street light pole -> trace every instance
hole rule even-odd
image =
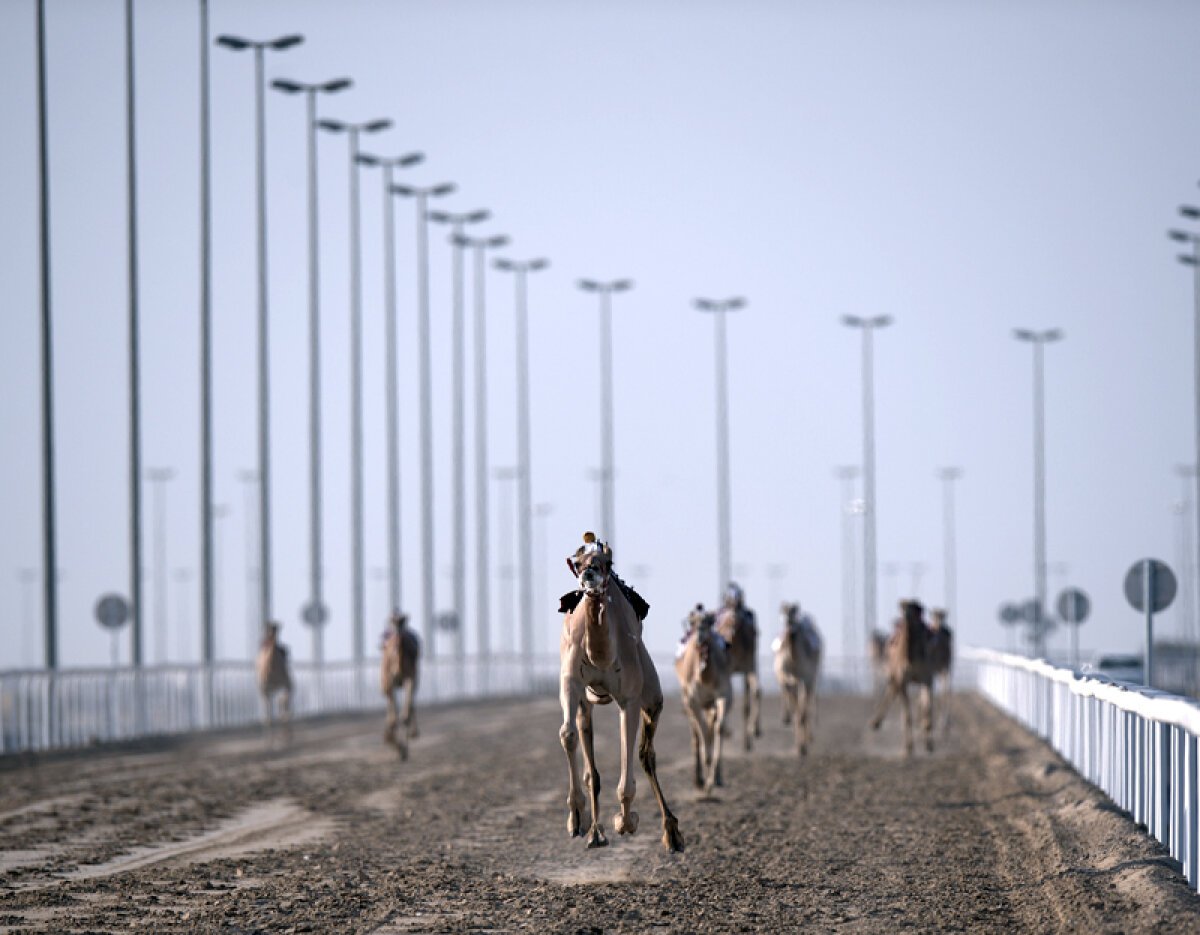
[[[457,187],[452,183],[442,183],[437,185],[421,188],[404,185],[391,185],[391,192],[416,199],[417,279],[418,301],[420,458],[421,466],[422,620],[430,657],[435,656],[434,631],[435,623],[434,590],[436,573],[433,531],[433,463],[431,362],[428,272],[428,225],[427,206],[428,198],[451,194]]]
[[[488,659],[491,650],[490,635],[489,525],[487,403],[486,275],[485,250],[504,247],[510,241],[504,234],[481,238],[457,237],[458,245],[472,248],[474,297],[473,323],[474,329],[474,378],[475,400],[474,411],[475,483],[476,609],[477,653],[481,659]]]
[[[943,483],[944,567],[944,594],[945,608],[950,621],[957,621],[957,569],[954,482],[963,477],[963,470],[957,467],[944,467],[937,470],[937,476]]]
[[[1037,619],[1033,623],[1033,650],[1035,657],[1045,657],[1047,584],[1045,503],[1044,346],[1061,339],[1064,335],[1058,328],[1038,332],[1026,329],[1015,329],[1014,334],[1015,339],[1033,344],[1034,369],[1034,563],[1035,594]]]
[[[167,661],[168,625],[167,621],[166,518],[165,484],[174,478],[175,470],[168,468],[149,468],[146,472],[147,479],[153,484],[155,571],[155,662],[161,664]]]
[[[600,356],[602,411],[603,415],[601,445],[601,530],[604,540],[611,545],[615,540],[615,479],[612,328],[611,295],[632,289],[633,281],[626,279],[604,282],[584,279],[576,283],[581,290],[600,294]]]
[[[328,613],[323,598],[323,530],[321,496],[320,339],[318,164],[316,98],[319,93],[337,93],[352,87],[352,81],[345,77],[317,83],[307,83],[278,78],[272,82],[272,88],[286,94],[304,93],[306,108],[305,130],[307,165],[307,217],[309,336],[309,503],[310,511],[309,574],[310,582],[308,611],[313,615],[312,630],[312,650],[314,662],[321,662],[322,627]]]
[[[253,520],[257,507],[256,500],[258,481],[258,473],[252,470],[240,470],[237,478],[244,485],[243,516],[245,539],[245,563],[246,583],[245,600],[247,619],[246,634],[248,658],[254,660],[263,617],[257,603],[257,579],[254,566],[255,557],[258,553],[255,524]]]
[[[517,262],[501,258],[493,262],[497,269],[514,273],[516,292],[516,313],[517,443],[520,475],[518,479],[518,517],[520,572],[519,587],[519,612],[521,619],[521,651],[526,662],[527,676],[531,674],[533,642],[532,525],[530,394],[529,383],[529,348],[527,298],[527,277],[529,273],[544,270],[550,264],[543,258]]]
[[[391,120],[381,119],[355,124],[323,118],[317,124],[319,128],[330,132],[347,134],[349,146],[350,336],[351,416],[350,420],[351,496],[352,659],[357,665],[361,664],[365,656],[365,619],[364,572],[365,554],[363,525],[362,378],[362,337],[360,221],[359,188],[359,136],[361,132],[380,132],[391,127]]]
[[[735,297],[720,301],[701,298],[694,301],[695,307],[701,311],[714,313],[715,339],[717,465],[718,547],[718,596],[732,579],[731,538],[731,494],[730,489],[727,356],[725,313],[743,308],[746,303],[743,298]]]
[[[233,51],[253,50],[255,66],[257,258],[258,280],[257,293],[258,409],[259,547],[259,574],[260,630],[265,630],[266,622],[272,617],[271,570],[269,401],[269,342],[266,205],[265,136],[265,93],[264,54],[266,50],[283,51],[303,43],[303,36],[293,34],[266,41],[255,41],[228,35],[219,36],[215,43]]]
[[[862,330],[863,498],[864,527],[863,532],[863,608],[864,638],[868,643],[876,627],[878,610],[877,591],[877,518],[875,458],[873,369],[873,335],[876,330],[890,325],[894,319],[887,315],[868,318],[846,315],[841,318],[843,325]]]
[[[456,213],[436,211],[429,212],[429,219],[437,223],[451,225],[452,265],[452,333],[451,337],[452,427],[452,575],[453,609],[457,624],[455,635],[456,654],[461,658],[465,653],[465,559],[466,537],[465,502],[465,349],[463,243],[465,225],[485,221],[491,216],[487,209]]]
[[[842,578],[843,654],[848,657],[852,654],[853,637],[855,626],[855,614],[854,610],[855,590],[852,573],[854,558],[853,549],[852,503],[854,499],[855,482],[861,473],[856,465],[846,465],[835,468],[835,477],[841,482],[839,510],[841,525],[842,547]]]

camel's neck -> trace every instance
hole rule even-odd
[[[610,668],[615,658],[615,647],[609,624],[610,613],[605,594],[586,595],[583,602],[584,621],[583,648],[589,663],[596,668],[605,669]]]

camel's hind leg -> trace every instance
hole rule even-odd
[[[894,698],[899,694],[899,690],[895,684],[889,679],[885,684],[883,692],[876,707],[876,711],[870,723],[873,730],[878,730],[882,724],[888,710]]]
[[[405,687],[405,704],[403,720],[406,730],[406,736],[409,741],[416,740],[419,736],[416,718],[415,700],[418,684],[418,674],[414,671],[407,681]]]
[[[810,707],[812,699],[812,690],[809,684],[799,679],[796,685],[796,713],[795,733],[797,749],[800,756],[806,755],[810,737]]]
[[[723,741],[721,731],[727,712],[727,700],[723,697],[718,697],[712,710],[712,728],[711,735],[713,760],[711,768],[709,790],[710,794],[714,786],[723,786],[723,781],[721,773],[723,751]]]
[[[920,687],[920,704],[921,724],[925,737],[925,745],[927,752],[933,752],[934,747],[933,734],[933,692],[932,681]]]
[[[599,816],[600,775],[595,763],[592,714],[593,706],[585,699],[579,706],[576,717],[576,723],[581,736],[584,765],[584,784],[587,788],[590,802],[592,822],[588,838],[588,848],[600,847],[608,844]]]
[[[761,687],[757,669],[748,673],[746,678],[747,690],[749,698],[751,722],[754,737],[759,739],[762,735],[761,722]]]
[[[399,716],[395,693],[397,689],[393,686],[384,691],[387,704],[387,716],[384,734],[384,742],[395,747],[402,760],[407,758],[407,743],[399,738],[398,734]]]
[[[281,724],[283,741],[286,743],[290,743],[292,735],[291,718],[291,688],[289,687],[282,690],[280,694],[280,720]]]
[[[782,723],[785,727],[791,725],[794,716],[793,707],[793,698],[791,690],[784,677],[780,676],[779,680],[782,709]]]
[[[575,721],[575,715],[581,703],[582,687],[574,680],[564,675],[561,681],[560,690],[560,702],[563,714],[563,722],[560,728],[560,742],[566,754],[568,767],[568,817],[567,830],[572,837],[582,835],[582,817],[583,799],[580,789],[579,769],[577,751],[579,736]]]
[[[642,726],[642,733],[639,751],[640,762],[648,778],[662,815],[663,843],[670,852],[682,852],[684,848],[684,841],[678,827],[678,821],[667,805],[656,771],[656,756],[653,745],[653,740],[662,707],[661,695],[651,706],[643,707],[641,712]]]
[[[904,738],[905,754],[910,757],[913,750],[913,721],[911,704],[911,700],[909,696],[907,684],[900,686],[899,693],[901,702],[904,721]]]
[[[701,728],[698,716],[690,702],[685,699],[684,708],[689,724],[694,763],[694,784],[697,789],[703,789],[705,781],[703,759],[703,745]]]

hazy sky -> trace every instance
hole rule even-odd
[[[1136,649],[1142,637],[1120,589],[1128,565],[1149,554],[1176,564],[1180,486],[1172,467],[1193,460],[1192,281],[1165,235],[1180,202],[1200,200],[1200,5],[1183,2],[533,2],[212,1],[212,30],[262,38],[302,31],[305,45],[268,58],[267,78],[354,78],[354,90],[321,104],[323,115],[349,120],[391,116],[397,127],[368,143],[383,155],[423,149],[428,163],[405,174],[413,183],[458,182],[446,209],[491,208],[495,220],[479,229],[513,236],[512,256],[552,260],[530,283],[534,502],[554,504],[538,569],[540,644],[556,645],[555,596],[572,585],[561,559],[597,521],[592,469],[599,464],[598,302],[574,288],[579,276],[637,280],[615,303],[617,562],[651,602],[649,645],[665,650],[690,604],[717,599],[712,320],[691,309],[694,296],[746,295],[750,306],[729,319],[734,561],[750,601],[775,629],[771,599],[797,598],[813,612],[836,653],[842,634],[838,484],[832,468],[860,461],[859,341],[838,316],[891,314],[897,322],[877,339],[879,559],[905,565],[895,585],[880,579],[880,604],[910,590],[908,563],[927,563],[919,594],[929,604],[942,599],[940,464],[965,468],[959,488],[959,632],[966,641],[1003,645],[996,607],[1032,594],[1031,350],[1010,337],[1013,326],[1064,328],[1067,340],[1047,350],[1048,557],[1070,571],[1050,578],[1052,595],[1069,580],[1094,598],[1083,645]],[[64,665],[107,660],[107,639],[91,617],[99,593],[127,590],[126,286],[122,0],[47,0],[62,647]],[[145,466],[170,466],[168,566],[192,577],[170,600],[173,658],[194,657],[198,644],[198,218],[197,3],[138,1],[136,34]],[[34,0],[0,3],[0,205],[0,350],[2,668],[38,660],[39,633],[25,633],[20,570],[40,566],[37,207]],[[255,466],[253,65],[250,55],[212,50],[217,501],[232,511],[219,525],[221,656],[245,654],[245,492],[236,472]],[[307,385],[303,102],[271,92],[267,102],[276,613],[301,659],[309,650],[298,612],[307,595]],[[347,159],[344,138],[320,141],[326,545],[330,656],[349,654]],[[386,565],[380,182],[375,170],[363,170],[368,632],[378,632],[386,607],[374,570]],[[412,202],[398,201],[404,582],[407,607],[420,615],[416,339]],[[438,609],[450,605],[449,251],[439,230],[432,246]],[[515,429],[512,279],[489,277],[490,448],[494,467],[513,463]],[[516,548],[495,542],[493,568],[511,561]],[[145,589],[147,632],[153,634],[153,576]],[[766,567],[779,563],[788,576],[772,586]]]

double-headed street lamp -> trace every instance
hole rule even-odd
[[[615,520],[614,487],[615,479],[612,350],[611,294],[629,290],[634,285],[630,279],[624,279],[605,282],[583,279],[578,282],[578,287],[587,292],[600,293],[600,360],[603,421],[601,443],[601,468],[603,475],[601,482],[602,501],[601,508],[601,530],[604,540],[611,544],[615,539]]]
[[[727,312],[743,308],[747,304],[743,298],[736,297],[718,301],[701,298],[693,301],[699,311],[714,313],[715,327],[715,353],[717,433],[718,539],[718,595],[728,585],[732,577],[731,540],[731,503],[729,465],[728,386],[725,316]]]
[[[487,209],[465,212],[429,211],[429,219],[437,223],[450,225],[452,252],[452,429],[452,501],[453,505],[452,528],[452,575],[453,609],[458,625],[455,635],[457,652],[461,656],[465,651],[465,566],[464,555],[466,534],[465,513],[465,345],[463,259],[464,244],[460,240],[466,225],[483,222],[491,216]]]
[[[388,589],[389,611],[399,610],[402,605],[400,529],[400,491],[397,338],[394,202],[391,195],[395,168],[407,168],[424,162],[424,156],[417,151],[390,158],[361,153],[356,157],[359,164],[382,168],[384,237],[385,308],[385,408],[387,453],[388,541]]]
[[[1064,333],[1058,329],[1035,331],[1027,329],[1014,329],[1014,338],[1032,344],[1034,353],[1034,538],[1034,562],[1036,619],[1031,622],[1033,633],[1033,652],[1035,657],[1044,657],[1047,623],[1046,606],[1047,596],[1046,573],[1045,464],[1044,346],[1062,339]]]
[[[306,106],[305,128],[307,161],[309,353],[310,515],[310,583],[309,606],[305,611],[317,622],[312,623],[313,659],[319,662],[321,658],[321,625],[328,615],[324,602],[322,574],[323,550],[321,495],[321,467],[319,275],[317,137],[316,98],[318,94],[333,94],[352,87],[351,78],[339,78],[317,83],[308,83],[285,79],[273,80],[271,87],[283,93],[304,95]]]
[[[357,123],[351,123],[330,119],[322,119],[317,122],[318,128],[334,133],[347,133],[349,147],[349,205],[350,277],[351,429],[350,447],[351,459],[351,502],[352,654],[355,663],[361,663],[365,655],[365,605],[363,575],[364,569],[362,427],[362,379],[361,236],[358,159],[360,134],[382,132],[392,125],[389,119],[379,119]]]
[[[475,403],[474,407],[475,487],[476,599],[475,614],[477,633],[477,654],[484,660],[490,655],[489,588],[489,524],[487,406],[486,273],[486,250],[499,248],[508,244],[509,238],[504,235],[476,238],[458,235],[455,240],[458,246],[471,248],[473,256],[474,304],[474,375]]]
[[[421,476],[422,612],[423,630],[431,658],[435,654],[434,633],[435,620],[434,605],[434,587],[436,574],[433,533],[433,506],[432,408],[430,327],[428,272],[428,198],[449,195],[457,189],[453,183],[442,183],[432,186],[422,187],[391,185],[391,193],[416,199],[419,368],[419,400]]]
[[[284,51],[302,43],[304,38],[296,33],[264,41],[256,41],[229,35],[218,36],[216,44],[232,51],[253,50],[255,66],[257,263],[258,269],[257,307],[258,349],[258,467],[259,483],[260,615],[259,628],[263,628],[272,615],[270,546],[269,375],[269,346],[267,268],[265,139],[264,127],[265,101],[264,55],[267,50]]]
[[[544,270],[549,265],[547,260],[540,258],[520,262],[499,258],[494,261],[496,269],[514,273],[516,296],[517,445],[520,475],[518,479],[518,517],[520,570],[519,605],[521,632],[521,649],[527,668],[532,665],[533,641],[532,544],[531,454],[528,330],[526,293],[528,273]]]
[[[864,640],[869,641],[876,628],[877,614],[877,563],[876,544],[877,524],[875,460],[873,371],[873,335],[875,331],[892,324],[892,317],[884,315],[866,318],[844,314],[841,319],[843,325],[862,330],[863,446],[863,510],[864,514],[863,551]]]

